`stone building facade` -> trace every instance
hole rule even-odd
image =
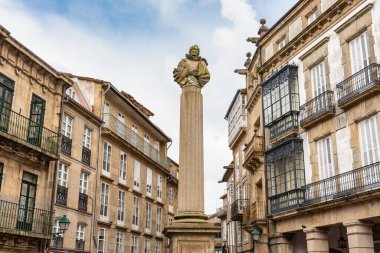
[[[55,172],[58,168],[59,150],[60,115],[62,114],[62,107],[64,90],[72,85],[72,81],[67,77],[54,69],[10,35],[6,29],[0,26],[0,239],[0,252],[42,252],[48,248],[52,233],[51,221],[54,217],[53,203]]]
[[[268,29],[263,19],[258,37],[248,38],[257,48],[246,69],[238,71],[246,75],[247,87],[258,82],[261,88],[262,110],[262,121],[264,141],[265,181],[268,227],[268,237],[267,246],[270,252],[372,252],[380,252],[379,197],[379,147],[380,143],[379,126],[380,44],[380,1],[362,0],[314,0],[297,2],[278,22]],[[262,232],[256,244],[266,243]]]

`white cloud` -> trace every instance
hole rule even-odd
[[[242,67],[245,60],[245,52],[253,50],[252,44],[247,43],[244,39],[255,34],[259,27],[254,10],[245,0],[220,0],[222,25],[214,20],[178,20],[183,26],[180,33],[164,37],[130,37],[127,32],[109,30],[100,32],[95,24],[91,27],[78,24],[62,16],[41,13],[37,16],[18,1],[2,0],[0,4],[0,24],[10,31],[12,35],[42,58],[59,70],[71,72],[80,75],[85,75],[110,81],[120,89],[125,89],[155,113],[154,121],[174,140],[169,152],[174,159],[178,160],[179,107],[180,89],[173,81],[172,76],[173,69],[186,52],[189,46],[196,42],[201,46],[201,54],[208,59],[212,79],[203,90],[204,98],[205,185],[206,213],[214,212],[219,198],[225,186],[217,183],[224,171],[222,167],[230,162],[232,156],[227,143],[227,123],[224,119],[224,115],[236,90],[245,86],[244,78],[233,73],[233,69]],[[184,13],[184,0],[161,0],[156,2],[152,0],[163,16],[177,11]],[[177,20],[182,17],[174,15]]]

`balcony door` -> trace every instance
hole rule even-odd
[[[20,194],[18,214],[17,223],[17,229],[24,231],[30,231],[32,230],[34,211],[35,205],[35,201],[37,186],[37,176],[30,173],[24,172],[23,175]]]
[[[323,94],[326,90],[326,78],[325,65],[323,61],[317,65],[313,68],[311,70],[313,90],[314,94],[314,98],[318,98],[315,101],[315,107],[314,111],[310,112],[307,112],[310,114],[315,113],[322,109],[326,107],[326,102],[328,101],[324,101],[325,97],[319,95]]]
[[[123,136],[124,136],[125,132],[125,116],[123,114],[119,113],[118,114],[117,131],[118,135]]]
[[[13,82],[0,75],[0,131],[7,132],[8,132],[8,128],[10,120],[10,116],[12,104],[14,88],[14,86]]]
[[[39,146],[41,145],[41,140],[43,128],[44,121],[45,107],[45,102],[46,101],[34,94],[33,95],[30,110],[29,125],[28,138],[28,142],[34,145]]]
[[[320,184],[320,189],[314,189],[314,193],[318,194],[322,200],[327,200],[332,198],[337,191],[337,184],[339,183],[335,177],[335,171],[334,166],[332,149],[330,136],[317,141],[318,161],[319,171],[319,179],[324,182]],[[318,196],[313,196],[316,197]]]

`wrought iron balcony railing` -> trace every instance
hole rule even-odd
[[[301,127],[306,128],[313,125],[320,120],[325,119],[327,116],[335,114],[335,105],[334,92],[329,90],[328,90],[309,101],[300,107],[300,123]]]
[[[82,211],[87,212],[88,196],[88,195],[83,193],[79,193],[78,208],[78,210]]]
[[[57,156],[59,152],[59,134],[39,125],[38,123],[34,122],[30,119],[25,117],[20,114],[13,111],[6,107],[0,106],[0,131],[16,138],[22,142],[28,143],[41,149],[55,156]]]
[[[68,188],[67,188],[63,186],[57,185],[57,190],[56,203],[62,205],[66,206],[67,204],[67,198]]]
[[[84,251],[85,245],[85,241],[83,240],[76,239],[75,249],[78,251]]]
[[[353,195],[357,194],[361,192],[368,191],[380,187],[380,162],[378,162],[350,171],[319,181],[304,186],[305,198],[304,206],[335,199],[340,197]]]
[[[247,167],[248,168],[253,168],[257,162],[258,161],[259,161],[258,157],[264,155],[264,140],[263,136],[260,136],[255,133],[245,149],[246,158],[243,165]]]
[[[82,149],[82,162],[87,165],[90,166],[91,158],[91,150],[83,146]]]
[[[53,214],[53,212],[32,207],[18,204],[14,203],[8,201],[0,200],[0,231],[3,233],[22,235],[30,237],[47,238],[51,237],[52,226],[51,221]]]
[[[61,135],[62,139],[61,140],[61,152],[66,155],[71,156],[72,143],[72,139],[69,138],[64,135]]]
[[[63,248],[63,237],[61,236],[55,236],[53,239],[53,247],[56,248]]]
[[[266,203],[262,201],[257,201],[253,203],[252,202],[251,206],[248,205],[243,211],[243,224],[246,225],[252,225],[258,222],[262,221],[266,221]]]
[[[286,211],[299,207],[304,201],[304,190],[302,189],[295,189],[280,194],[269,197],[270,206],[271,214],[273,214],[281,212]]]
[[[249,200],[247,199],[237,199],[231,206],[231,220],[236,221],[242,221],[243,211],[243,209],[247,207],[249,203]]]
[[[128,143],[136,148],[141,152],[164,168],[168,171],[170,171],[170,160],[166,156],[162,154],[154,147],[148,143],[144,141],[144,139],[139,136],[126,126],[123,122],[119,121],[116,117],[111,114],[103,114],[104,127],[109,129],[116,134],[122,138]]]
[[[345,80],[338,84],[337,83],[338,105],[339,107],[344,108],[355,103],[360,99],[364,98],[373,93],[373,91],[380,91],[380,64],[370,64],[370,65],[361,70]]]

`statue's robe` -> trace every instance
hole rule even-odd
[[[206,60],[200,57],[193,57],[189,55],[186,55],[186,58],[182,59],[178,65],[178,67],[174,69],[173,74],[175,82],[177,82],[181,87],[185,85],[187,82],[188,77],[191,76],[195,77],[199,84],[203,87],[210,79],[210,75],[208,70]]]

